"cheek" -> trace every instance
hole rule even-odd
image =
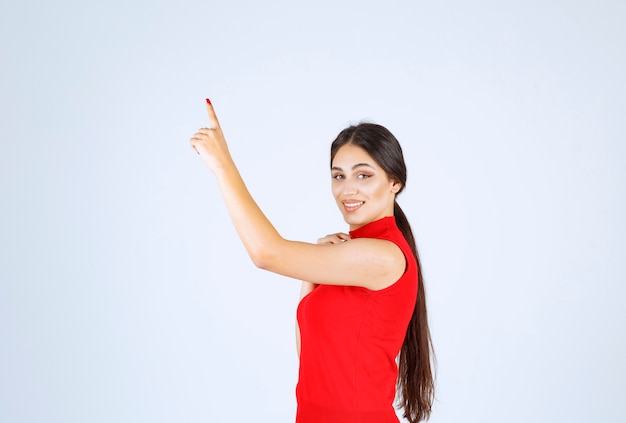
[[[372,197],[383,197],[387,195],[389,191],[387,186],[383,184],[377,184],[375,185],[369,186],[367,190]]]

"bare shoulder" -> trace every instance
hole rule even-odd
[[[357,238],[336,246],[342,250],[341,257],[344,263],[350,263],[352,266],[360,268],[359,274],[362,279],[360,285],[373,290],[378,290],[383,289],[391,285],[399,279],[405,271],[406,267],[406,259],[400,247],[391,241],[372,238]]]
[[[404,262],[404,255],[401,249],[394,243],[392,241],[374,238],[357,238],[341,244],[340,247],[349,248],[356,252],[360,252],[364,254],[372,254],[381,256],[388,259],[399,258]]]

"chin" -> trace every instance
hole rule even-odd
[[[344,215],[344,221],[349,225],[359,227],[364,225],[369,222],[365,219],[359,218],[357,216],[351,215]]]

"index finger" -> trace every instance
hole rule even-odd
[[[212,129],[220,128],[219,122],[214,110],[213,106],[211,102],[207,97],[206,99],[206,106],[208,114],[209,122],[211,130]]]

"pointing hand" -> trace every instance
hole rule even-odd
[[[207,166],[213,171],[219,168],[225,161],[230,160],[230,155],[228,147],[213,107],[209,99],[206,99],[206,106],[208,114],[209,127],[204,127],[199,129],[190,140],[191,146],[202,158]]]

